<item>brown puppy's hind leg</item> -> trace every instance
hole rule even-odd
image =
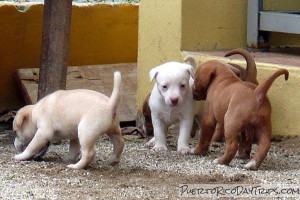
[[[213,163],[220,164],[228,165],[234,157],[238,149],[238,146],[237,133],[230,133],[232,134],[225,133],[226,146],[226,150],[223,156],[214,160]]]
[[[271,125],[270,119],[265,123],[261,123],[264,124],[260,127],[258,127],[256,131],[258,139],[258,145],[257,150],[250,162],[249,162],[243,166],[246,169],[253,170],[257,170],[260,165],[266,157],[269,151],[271,144],[270,142],[272,130]]]
[[[214,160],[213,163],[228,165],[234,157],[235,156],[238,149],[238,133],[240,132],[242,125],[242,124],[237,122],[241,121],[243,120],[233,120],[237,118],[233,117],[225,117],[224,122],[224,132],[226,144],[226,150],[223,156]],[[226,115],[229,116],[231,115]]]
[[[221,142],[224,136],[224,129],[223,125],[221,125],[218,123],[217,123],[215,131],[215,133],[214,133],[211,141],[214,142]]]
[[[239,143],[239,147],[238,151],[237,158],[242,159],[249,159],[252,147],[253,140],[254,134],[254,129],[252,128],[247,128],[247,129],[241,132],[241,137]]]

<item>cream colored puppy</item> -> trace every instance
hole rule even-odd
[[[69,162],[76,162],[81,152],[81,159],[75,164],[68,165],[69,168],[78,169],[85,168],[93,159],[95,155],[94,144],[101,134],[107,133],[113,144],[113,153],[110,159],[110,164],[115,164],[119,163],[121,154],[124,146],[124,141],[121,136],[117,109],[120,101],[121,76],[120,72],[114,72],[114,87],[110,98],[100,93],[90,90],[81,89],[73,90],[63,90],[55,92],[45,97],[34,105],[26,106],[18,111],[13,123],[13,127],[16,132],[16,136],[14,144],[17,150],[20,154],[14,156],[13,159],[17,161],[27,160],[34,157],[39,154],[42,149],[46,147],[49,142],[62,139],[70,139],[70,145],[69,154],[65,160]]]

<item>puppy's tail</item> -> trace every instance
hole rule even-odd
[[[110,97],[109,104],[110,104],[112,108],[112,112],[113,118],[116,116],[117,110],[118,107],[120,102],[121,96],[120,92],[121,88],[121,73],[119,71],[115,71],[117,72],[114,72],[114,84],[112,93]]]
[[[257,76],[257,70],[254,58],[252,56],[248,51],[241,49],[235,49],[231,51],[230,51],[224,55],[226,56],[224,57],[228,57],[233,55],[238,54],[242,56],[243,56],[246,61],[247,65],[246,70],[246,72],[242,78],[242,80],[258,85],[258,82],[256,78]]]
[[[255,88],[254,92],[256,96],[257,101],[260,105],[261,104],[266,96],[266,94],[274,81],[275,81],[275,79],[281,75],[285,74],[285,80],[288,80],[289,74],[289,72],[285,69],[280,69],[276,71],[268,77],[260,84]]]
[[[184,57],[184,62],[189,62],[190,65],[194,68],[198,67],[197,66],[196,62],[194,57],[190,55],[188,55]]]

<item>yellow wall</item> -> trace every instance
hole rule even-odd
[[[182,50],[208,50],[225,49],[246,46],[246,31],[247,1],[233,0],[183,0],[182,3]]]
[[[162,63],[170,61],[177,61],[182,62],[184,56],[193,53],[200,63],[213,57],[202,54],[198,50],[213,50],[228,49],[246,47],[246,17],[247,1],[233,0],[142,0],[140,4],[139,25],[138,74],[137,107],[140,111],[144,99],[151,90],[152,86],[149,82],[149,77],[148,73],[150,69]],[[276,135],[300,135],[300,110],[300,94],[298,86],[300,82],[300,68],[294,67],[287,67],[290,72],[290,78],[287,82],[283,81],[283,77],[278,78],[271,88],[268,93],[273,106],[273,112],[272,116],[273,126],[273,133]],[[269,10],[280,9],[300,9],[300,1],[296,0],[265,0],[264,8]],[[271,43],[276,46],[281,45],[293,45],[300,46],[300,40],[298,35],[271,33]],[[277,68],[286,68],[286,66],[258,63],[258,79],[261,80]],[[183,50],[193,50],[188,52]],[[243,65],[246,63],[239,63]]]
[[[136,62],[137,56],[138,13],[138,5],[124,4],[111,6],[107,4],[98,4],[100,5],[78,7],[80,6],[73,6],[69,58],[69,65],[80,65],[129,62]],[[16,69],[21,68],[26,68],[39,67],[43,10],[43,5],[32,5],[29,9],[24,12],[19,12],[14,5],[0,5],[0,106],[0,111],[7,109],[19,108],[23,102],[20,93],[12,76]]]
[[[164,62],[178,59],[180,56],[181,32],[181,1],[175,0],[142,0],[139,8],[140,12],[139,17],[139,33],[138,66],[138,89],[137,93],[140,97],[136,99],[139,108],[142,104],[143,100],[150,90],[150,80],[147,72],[152,68]]]

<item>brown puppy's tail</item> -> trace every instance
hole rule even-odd
[[[119,71],[115,71],[117,72],[114,72],[114,84],[112,93],[110,97],[109,104],[110,104],[112,108],[112,112],[113,118],[115,117],[117,110],[118,106],[120,102],[121,97],[120,93],[121,87],[121,73]]]
[[[235,54],[239,54],[239,55],[243,56],[247,63],[246,72],[244,76],[242,78],[243,81],[245,81],[258,85],[258,81],[256,79],[257,75],[257,71],[255,61],[251,54],[247,51],[242,49],[235,49],[231,51],[230,51],[224,55],[226,56],[224,57],[228,57]]]
[[[197,68],[197,65],[194,57],[190,55],[188,55],[184,57],[184,62],[189,62],[189,63],[193,68]]]
[[[268,77],[260,84],[255,88],[254,93],[256,94],[258,103],[261,104],[266,96],[267,93],[272,84],[275,80],[275,79],[281,75],[285,74],[285,80],[288,80],[289,74],[289,72],[285,69],[280,69],[276,71]]]

